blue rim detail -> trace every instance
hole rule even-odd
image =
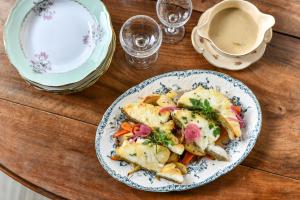
[[[104,114],[102,119],[97,129],[95,141],[96,154],[100,163],[103,167],[112,177],[125,184],[136,189],[153,192],[161,192],[182,191],[192,189],[209,183],[226,174],[233,169],[243,161],[248,155],[253,148],[260,133],[262,124],[262,114],[260,105],[256,97],[252,91],[245,85],[242,82],[222,73],[208,70],[188,70],[186,71],[175,71],[159,75],[146,80],[139,84],[129,89],[115,100],[112,104],[107,110]],[[238,87],[251,97],[255,104],[258,114],[258,121],[250,135],[249,143],[243,155],[237,161],[230,165],[218,171],[205,180],[200,182],[187,185],[182,185],[176,184],[160,187],[148,187],[142,186],[132,181],[126,176],[122,176],[115,171],[110,168],[104,161],[102,156],[100,152],[100,141],[103,133],[108,121],[110,115],[112,111],[119,102],[124,98],[143,89],[150,84],[160,79],[173,76],[178,77],[186,77],[199,74],[203,74],[214,75],[233,83],[234,87]]]

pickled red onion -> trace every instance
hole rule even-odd
[[[184,131],[184,134],[186,142],[189,143],[195,142],[196,140],[200,138],[200,131],[199,127],[195,124],[192,123],[188,124]]]
[[[138,124],[134,126],[132,131],[134,135],[132,139],[132,140],[136,141],[137,138],[140,137],[144,138],[145,137],[149,136],[151,133],[151,128],[146,125],[142,124]]]
[[[233,118],[229,117],[231,118],[227,118],[230,120],[235,121],[239,123],[241,128],[245,128],[245,122],[243,118],[241,117],[240,113],[238,113],[235,109],[234,110],[232,106],[231,109],[235,114],[237,119]]]
[[[232,117],[228,117],[229,120],[237,122],[241,122],[237,119]]]
[[[176,106],[165,106],[167,107],[162,107],[159,112],[162,113],[163,112],[170,111],[171,112],[178,109]]]

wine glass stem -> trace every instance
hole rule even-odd
[[[165,27],[166,31],[167,32],[171,35],[175,35],[177,33],[176,28],[172,27]]]
[[[175,28],[171,27],[169,27],[168,26],[167,31],[172,34],[173,33],[174,35],[175,31]]]
[[[166,25],[162,25],[162,28],[164,36],[163,42],[167,43],[174,44],[182,40],[185,34],[185,30],[184,26],[178,27],[177,28],[165,26]]]

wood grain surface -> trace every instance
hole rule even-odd
[[[191,19],[186,26],[187,32],[183,41],[176,45],[162,45],[158,62],[149,70],[140,71],[128,66],[124,59],[124,53],[119,42],[110,69],[95,85],[80,93],[71,95],[56,95],[36,90],[25,83],[14,68],[9,63],[2,42],[0,47],[0,169],[27,186],[52,198],[83,199],[151,199],[193,199],[198,196],[204,199],[227,199],[237,198],[242,199],[300,199],[300,147],[299,143],[300,125],[300,60],[299,56],[300,48],[300,40],[285,34],[294,35],[298,31],[297,26],[288,25],[284,26],[278,26],[276,30],[283,33],[275,33],[272,41],[268,47],[266,53],[262,59],[245,70],[237,72],[223,70],[213,67],[200,55],[196,53],[192,46],[190,39],[191,31],[202,13],[194,12]],[[263,125],[261,134],[254,149],[243,163],[230,173],[212,183],[200,188],[185,192],[164,194],[148,193],[132,189],[111,178],[98,163],[94,148],[94,140],[96,127],[106,109],[118,96],[131,87],[148,78],[165,72],[187,69],[206,69],[220,71],[240,80],[250,87],[258,97],[263,111]],[[144,0],[104,0],[111,15],[114,28],[118,34],[121,26],[129,17],[139,14],[149,15],[157,19],[155,15],[155,2]],[[14,0],[0,1],[0,37],[2,37],[3,25]],[[259,1],[257,5],[271,11],[278,10],[279,1]],[[197,10],[199,5],[208,5],[208,1],[194,1]],[[287,11],[279,15],[286,20]],[[300,11],[289,15],[298,16]],[[295,0],[295,8],[299,5]]]

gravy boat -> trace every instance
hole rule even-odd
[[[252,52],[260,46],[263,42],[267,43],[271,40],[266,35],[267,31],[273,27],[275,23],[275,20],[273,16],[260,12],[256,6],[251,3],[247,1],[241,0],[225,0],[215,5],[209,9],[209,12],[205,22],[199,26],[198,24],[197,30],[197,34],[202,37],[208,40],[217,51],[226,56],[241,56],[246,55]],[[218,47],[210,37],[209,34],[211,23],[215,15],[221,11],[228,8],[238,8],[249,14],[254,20],[258,27],[258,32],[255,43],[253,45],[248,51],[242,53],[236,54],[230,53],[223,50]]]

